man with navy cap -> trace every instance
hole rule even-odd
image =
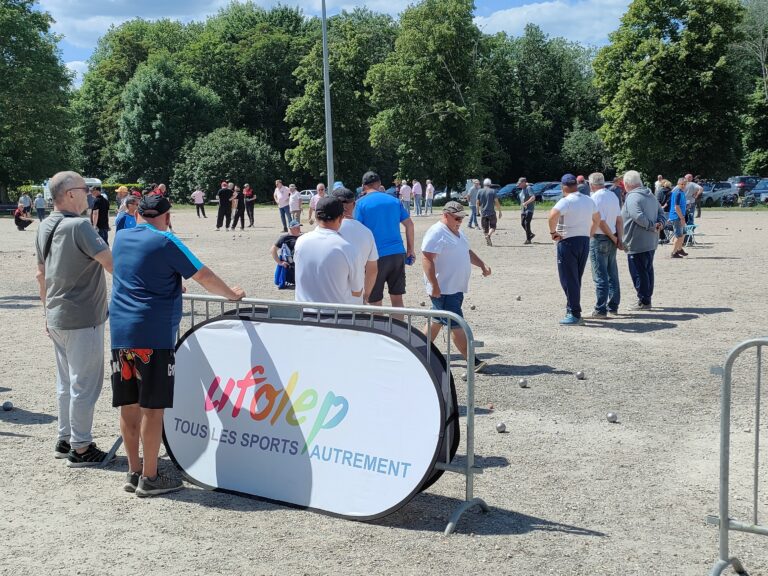
[[[578,192],[576,176],[566,173],[561,179],[563,198],[557,202],[550,212],[548,221],[551,238],[556,242],[558,271],[561,285],[566,297],[566,315],[559,323],[565,326],[584,324],[580,302],[582,278],[589,256],[589,242],[600,222],[600,214],[595,204],[591,198]]]
[[[129,468],[124,489],[141,497],[162,494],[180,489],[182,485],[181,479],[161,474],[158,469],[158,457],[162,436],[164,409],[173,406],[176,336],[182,313],[182,279],[192,278],[210,292],[233,300],[242,299],[246,293],[239,287],[230,287],[205,265],[169,230],[171,203],[163,195],[145,195],[139,205],[137,227],[123,230],[116,236],[113,253],[114,262],[112,295],[109,307],[111,332],[113,407],[120,407],[120,426],[128,457]],[[143,461],[139,457],[139,443],[143,446]]]

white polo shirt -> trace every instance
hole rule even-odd
[[[296,287],[294,300],[304,302],[321,302],[347,304],[358,303],[351,293],[358,290],[355,285],[358,274],[356,270],[356,252],[353,246],[337,232],[329,229],[318,227],[316,229],[299,237],[296,242],[294,253]]]
[[[591,197],[577,192],[573,192],[564,197],[557,202],[553,209],[560,211],[560,217],[556,229],[557,233],[564,239],[582,236],[589,238],[592,224],[592,215],[597,212],[597,208]]]
[[[463,231],[459,230],[459,236],[455,235],[444,223],[438,222],[429,228],[423,239],[421,251],[438,254],[434,260],[435,266],[435,271],[441,294],[467,293],[471,272],[471,266],[469,253],[470,245]],[[426,289],[428,294],[432,294],[432,286],[425,274],[424,279]]]
[[[355,279],[353,291],[363,291],[365,278],[365,267],[368,262],[374,262],[378,260],[378,253],[374,237],[371,231],[365,225],[351,218],[345,218],[343,221],[339,231],[340,235],[352,245],[356,252],[356,269],[357,275]],[[363,304],[363,294],[358,297],[353,297],[356,303]]]
[[[603,188],[592,194],[591,198],[595,204],[600,214],[601,220],[605,221],[613,234],[616,235],[616,221],[621,213],[621,207],[617,197],[613,192],[605,188]],[[602,231],[598,228],[595,235],[604,235]]]

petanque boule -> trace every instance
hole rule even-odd
[[[577,371],[575,375],[577,380],[584,380],[586,377],[584,372],[582,371]]]
[[[501,422],[496,425],[496,429],[498,433],[505,433],[506,431],[506,426],[504,422]]]
[[[518,295],[516,299],[517,301],[521,301],[522,299],[520,295]]]
[[[523,378],[521,378],[518,380],[518,384],[520,388],[528,388],[528,383],[527,379]]]
[[[475,305],[471,305],[470,308],[471,310],[475,310],[476,308],[476,306]]]
[[[617,423],[618,421],[618,416],[616,413],[612,412],[608,412],[606,416],[607,421],[610,423]]]
[[[425,307],[426,304],[423,300],[421,303],[420,301],[420,306],[423,307]]]
[[[10,401],[5,401],[2,406],[3,410],[5,411],[9,411],[13,410],[13,403]]]

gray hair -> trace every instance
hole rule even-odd
[[[63,197],[64,193],[70,189],[76,184],[78,179],[82,179],[81,175],[73,171],[64,171],[56,173],[49,181],[49,190],[55,204],[57,202]]]
[[[603,173],[596,172],[589,175],[588,179],[590,184],[594,186],[601,186],[601,187],[605,185],[605,179]]]
[[[491,179],[487,178],[485,178],[483,182],[484,187],[488,187],[492,185],[492,183]]]
[[[134,196],[130,196],[124,200],[126,205],[131,205],[138,204],[139,202],[138,198]]]
[[[625,173],[623,177],[623,181],[626,187],[630,187],[634,188],[642,186],[642,178],[639,172],[634,170],[630,170]]]

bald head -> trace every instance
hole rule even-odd
[[[73,171],[65,171],[56,173],[49,181],[48,186],[54,203],[59,203],[63,197],[66,191],[75,187],[84,187],[85,183],[81,175]]]

